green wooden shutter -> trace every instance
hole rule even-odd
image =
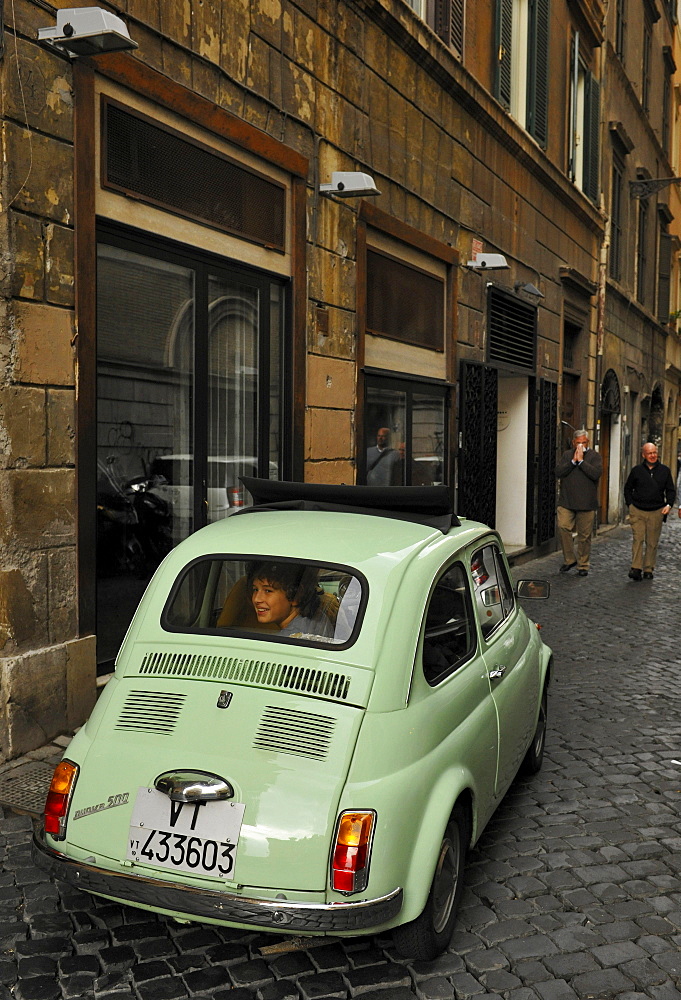
[[[445,44],[455,50],[459,56],[463,56],[464,0],[435,0],[434,5],[432,27]]]
[[[506,109],[510,109],[511,99],[511,66],[512,44],[512,19],[513,7],[512,0],[497,0],[496,17],[495,50],[496,63],[495,96]]]
[[[548,128],[548,82],[549,60],[549,20],[550,0],[530,0],[530,8],[528,50],[529,54],[528,72],[527,126],[529,132],[544,148],[547,144]]]
[[[584,192],[593,202],[597,204],[599,193],[599,149],[600,127],[600,84],[590,72],[586,74],[585,87],[585,108],[583,132],[584,136],[583,185]]]
[[[664,325],[669,319],[670,287],[672,264],[672,238],[667,232],[661,232],[659,240],[658,285],[658,321]]]

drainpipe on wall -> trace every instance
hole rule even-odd
[[[605,318],[606,284],[608,254],[610,243],[610,219],[608,215],[605,220],[605,227],[599,253],[597,299],[597,344],[595,386],[595,447],[600,448],[600,431],[601,427],[600,412],[600,388],[602,383],[603,373],[604,340]]]

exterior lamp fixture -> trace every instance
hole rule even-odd
[[[509,266],[504,255],[496,253],[478,253],[473,260],[470,260],[464,265],[466,269],[482,271],[509,269]]]
[[[83,56],[95,56],[108,52],[122,51],[137,48],[137,43],[131,39],[126,26],[119,17],[98,7],[82,7],[57,10],[57,21],[55,26],[38,29],[37,38],[59,52],[68,54],[71,59]]]
[[[375,196],[382,194],[377,188],[374,180],[369,174],[357,171],[353,172],[333,171],[331,183],[322,183],[319,187],[319,193],[324,196],[345,198]]]
[[[521,281],[516,281],[514,284],[514,290],[518,295],[521,291],[538,299],[546,297],[533,283],[525,283]]]

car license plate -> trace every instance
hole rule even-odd
[[[128,840],[127,860],[158,867],[231,879],[233,873],[239,836],[246,804],[223,801],[196,803],[174,802],[157,789],[141,787],[138,791],[132,814]]]

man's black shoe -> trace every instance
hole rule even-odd
[[[654,576],[653,572],[644,572],[643,575],[643,579],[647,579],[651,580],[655,577]]]
[[[584,569],[580,569],[577,574],[581,577],[586,577],[588,574],[588,570]]]
[[[559,572],[561,573],[565,573],[572,569],[578,563],[575,562],[571,563],[565,563],[560,567]]]
[[[637,582],[642,580],[642,573],[641,569],[631,568],[628,574],[629,578]]]

